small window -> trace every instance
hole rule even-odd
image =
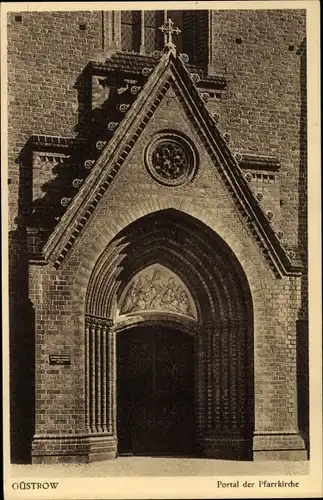
[[[21,23],[22,21],[22,15],[16,15],[15,14],[14,19],[16,23]]]

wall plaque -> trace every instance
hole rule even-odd
[[[52,365],[70,365],[71,363],[71,356],[69,355],[57,354],[53,354],[55,355],[49,355],[49,364]]]

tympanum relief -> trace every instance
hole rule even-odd
[[[197,317],[195,305],[191,295],[187,288],[180,278],[170,270],[163,266],[155,264],[145,269],[133,277],[121,295],[119,310],[121,315],[126,314],[145,311],[159,311],[175,313],[195,318]]]

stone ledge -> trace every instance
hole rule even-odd
[[[133,53],[119,53],[117,52],[105,61],[92,60],[88,63],[87,70],[91,72],[93,76],[107,76],[110,72],[123,73],[126,75],[132,75],[135,77],[142,77],[142,70],[147,67],[154,69],[160,61],[152,56]],[[210,90],[225,90],[227,86],[227,79],[223,76],[214,74],[210,75],[205,75],[202,67],[194,64],[186,63],[185,65],[187,69],[191,74],[193,73],[198,74],[199,80],[196,84],[199,88],[204,88]]]

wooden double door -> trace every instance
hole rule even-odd
[[[151,455],[189,455],[193,453],[195,437],[194,412],[194,352],[193,337],[178,330],[166,327],[147,326],[128,329],[117,334],[117,422],[118,454]]]

